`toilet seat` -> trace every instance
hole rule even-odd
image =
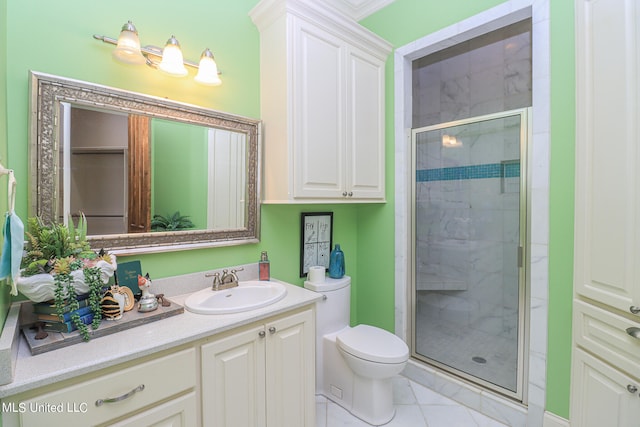
[[[390,364],[403,363],[408,360],[408,347],[399,337],[383,329],[368,325],[358,325],[336,335],[336,340],[340,348],[356,357],[373,362]]]

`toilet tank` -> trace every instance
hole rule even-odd
[[[342,329],[349,326],[350,318],[350,286],[351,280],[349,276],[345,276],[340,279],[334,279],[327,277],[324,282],[314,282],[304,281],[304,288],[323,294],[326,297],[316,303],[316,325],[317,333],[319,338],[323,336]]]

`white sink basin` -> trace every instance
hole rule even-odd
[[[240,282],[238,286],[226,290],[214,291],[209,288],[196,292],[188,296],[185,301],[185,306],[189,311],[199,314],[225,314],[243,312],[267,306],[280,300],[286,296],[286,287],[280,283],[269,281],[261,281],[256,280]]]

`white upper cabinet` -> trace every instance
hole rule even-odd
[[[264,125],[264,203],[384,202],[385,165],[384,160],[384,108],[385,62],[392,48],[388,43],[355,22],[324,6],[302,0],[263,0],[249,13],[260,32],[261,117]]]

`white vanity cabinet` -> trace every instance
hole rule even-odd
[[[636,0],[576,0],[576,66],[577,88],[576,170],[573,333],[572,384],[571,391],[571,424],[583,427],[601,426],[622,427],[637,426],[640,421],[640,327],[640,232],[637,225],[640,220],[639,166],[640,116],[640,6]]]
[[[203,426],[254,427],[260,426],[279,427],[310,427],[315,425],[315,330],[313,309],[308,308],[293,314],[288,314],[233,330],[202,345],[201,352]]]
[[[133,426],[141,426],[170,425],[176,427],[182,426],[187,427],[197,425],[196,370],[196,352],[193,347],[169,354],[107,369],[105,373],[88,374],[67,384],[58,384],[17,395],[2,400],[4,426],[38,427],[47,425],[76,426],[82,427],[102,425]]]
[[[385,136],[384,132],[385,108],[385,64],[391,45],[355,22],[317,2],[301,0],[263,0],[249,13],[260,32],[261,115],[264,127],[264,203],[385,202]]]
[[[286,283],[287,293],[283,299],[265,308],[222,315],[202,315],[189,312],[96,339],[87,344],[79,344],[33,356],[19,350],[13,382],[0,386],[1,426],[39,427],[44,425],[67,426],[159,426],[254,427],[314,427],[315,420],[315,303],[321,297],[317,293]],[[189,294],[174,297],[176,303],[183,304]],[[175,278],[166,281],[173,286]]]

